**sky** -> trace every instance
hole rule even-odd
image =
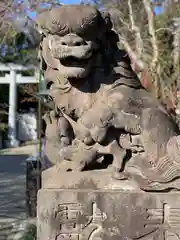
[[[155,7],[154,10],[156,14],[159,14],[163,12],[163,8],[161,7]]]
[[[63,2],[61,3],[68,4],[77,4],[81,2],[78,0],[64,0],[60,2]]]
[[[80,0],[60,0],[61,3],[66,4],[79,4],[80,2]],[[154,11],[156,14],[160,14],[163,10],[162,7],[156,7],[155,6]],[[28,11],[28,14],[31,18],[35,19],[36,17],[36,12],[32,12]]]
[[[60,0],[60,3],[65,4],[79,4],[80,2],[80,0]],[[29,16],[30,17],[34,19],[36,18],[36,12],[28,11],[27,9],[27,13]]]

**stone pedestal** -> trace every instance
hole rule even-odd
[[[166,193],[149,193],[139,190],[135,184],[128,181],[119,181],[111,180],[110,174],[106,171],[93,171],[78,173],[80,172],[60,172],[56,166],[45,171],[42,176],[42,188],[38,194],[38,240],[129,240],[140,239],[145,240],[180,240],[180,193],[176,192]]]

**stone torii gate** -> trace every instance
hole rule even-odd
[[[22,76],[21,72],[28,70],[34,70],[35,73],[35,66],[25,66],[13,64],[12,63],[10,64],[0,64],[0,72],[5,72],[5,76],[0,77],[0,84],[9,84],[9,107],[8,126],[8,147],[13,147],[17,146],[17,142],[16,133],[17,135],[16,127],[16,123],[17,115],[16,117],[17,111],[17,85],[20,84],[34,83],[38,83],[38,78],[34,76]]]

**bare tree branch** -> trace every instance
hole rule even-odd
[[[0,5],[0,34],[1,40],[4,40],[5,37],[8,29],[9,29],[11,24],[10,23],[8,20],[8,16],[12,11],[11,5],[12,7],[12,1],[10,0],[1,0]]]
[[[140,57],[141,59],[141,57],[143,50],[143,42],[141,36],[140,30],[138,26],[136,24],[134,19],[132,6],[132,2],[131,1],[133,0],[128,0],[129,14],[129,18],[130,20],[132,33],[136,34],[135,35],[136,49],[139,59]]]
[[[172,29],[167,27],[168,28],[160,28],[155,30],[155,33],[157,33],[161,31],[167,31],[172,32]]]
[[[125,48],[129,55],[132,61],[132,62],[136,63],[136,64],[138,67],[139,71],[143,71],[145,68],[145,63],[139,58],[138,58],[137,54],[133,51],[129,43],[123,38],[121,37],[123,36],[119,36],[120,39]]]
[[[155,69],[156,65],[158,61],[159,53],[157,41],[155,32],[154,21],[154,16],[151,6],[150,0],[143,0],[144,6],[145,9],[147,14],[148,20],[148,28],[150,37],[153,50],[153,55],[151,64],[150,64],[152,69]]]

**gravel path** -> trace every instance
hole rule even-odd
[[[31,146],[26,146],[13,149],[4,150],[0,151],[0,240],[6,239],[3,234],[4,234],[4,228],[12,223],[19,222],[19,220],[26,219],[25,199],[26,183],[26,164],[25,160],[27,159],[29,155],[34,154],[38,148],[36,144]]]

